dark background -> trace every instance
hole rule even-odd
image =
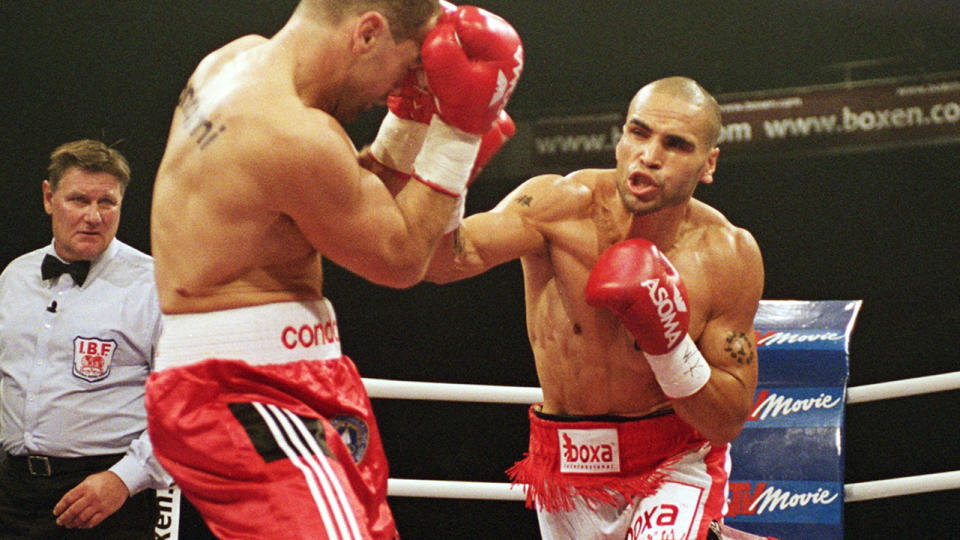
[[[958,371],[957,332],[960,328],[957,210],[960,193],[960,149],[954,144],[804,156],[721,160],[714,185],[701,187],[697,195],[752,232],[763,250],[767,274],[764,298],[864,299],[851,350],[851,386]],[[622,111],[635,90],[652,79],[677,74],[692,76],[716,95],[894,76],[932,74],[960,69],[960,9],[954,0],[852,2],[845,0],[642,1],[488,0],[475,2],[511,20],[524,40],[527,66],[509,110],[518,122],[546,115],[602,110]],[[117,1],[0,0],[3,162],[0,166],[0,264],[50,241],[49,221],[42,210],[40,186],[50,150],[62,142],[88,136],[115,144],[131,161],[134,179],[126,195],[118,238],[149,252],[148,219],[152,178],[159,163],[175,99],[194,66],[207,52],[244,33],[272,34],[284,23],[296,1],[211,0]],[[326,291],[339,312],[345,349],[366,377],[463,383],[534,386],[537,382],[525,333],[519,263],[511,263],[474,279],[442,287],[425,284],[401,292],[373,286],[328,263]],[[525,450],[527,428],[524,406],[374,400],[394,477],[503,482],[503,472]],[[846,412],[846,481],[850,483],[960,469],[960,409],[956,391],[852,406]],[[393,498],[391,502],[404,539],[537,538],[536,518],[519,503]],[[955,490],[846,504],[845,517],[848,538],[958,538],[960,493]],[[489,209],[523,178],[482,176],[471,190],[467,212]],[[350,129],[358,145],[371,141],[383,110],[368,115]]]

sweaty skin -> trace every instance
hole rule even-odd
[[[417,283],[456,200],[413,181],[394,198],[377,176],[359,165],[357,152],[342,126],[373,105],[385,103],[386,96],[417,61],[422,37],[394,43],[383,18],[366,12],[331,27],[309,28],[322,22],[293,19],[276,37],[245,36],[212,53],[200,63],[182,92],[173,119],[164,156],[155,183],[151,223],[152,248],[161,307],[164,313],[202,312],[277,302],[322,298],[321,255],[376,283],[398,287]]]
[[[705,133],[702,108],[667,91],[641,91],[631,104],[617,152],[617,170],[580,170],[567,176],[549,175],[534,177],[517,188],[492,210],[467,217],[455,238],[448,238],[438,249],[426,278],[439,283],[471,277],[504,262],[519,258],[523,266],[527,328],[544,397],[542,411],[550,414],[639,416],[670,407],[714,443],[725,443],[737,436],[748,414],[757,374],[753,320],[762,290],[763,272],[759,249],[750,233],[731,224],[719,211],[691,197],[697,184],[712,182],[718,152]],[[587,306],[583,294],[590,271],[600,254],[611,245],[637,236],[653,241],[670,260],[687,286],[691,316],[689,333],[713,370],[709,383],[692,396],[671,400],[664,395],[634,338],[612,312]]]
[[[267,59],[243,60],[257,55],[258,38],[250,37],[238,40],[204,60],[182,93],[169,134],[168,148],[158,173],[154,196],[152,227],[157,278],[164,312],[204,311],[277,301],[318,298],[321,294],[320,259],[289,217],[264,207],[267,186],[256,177],[276,165],[263,163],[264,171],[247,172],[243,169],[254,164],[229,162],[244,155],[239,144],[272,144],[269,132],[245,138],[247,130],[269,130],[269,123],[252,110],[252,101],[267,88],[253,90],[240,87],[241,81],[253,78],[242,71],[266,71],[267,65],[246,66],[255,62],[265,64]],[[239,77],[231,81],[223,66],[236,64]],[[269,160],[263,149],[248,148],[244,150]],[[260,84],[282,84],[279,77],[270,77]],[[260,114],[271,114],[269,103]]]

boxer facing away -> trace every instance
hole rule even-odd
[[[469,216],[437,249],[426,279],[441,283],[466,278],[513,259],[521,259],[524,277],[527,328],[545,400],[530,409],[531,433],[528,456],[508,471],[516,483],[528,484],[528,505],[537,507],[543,538],[705,538],[712,522],[722,518],[729,461],[728,444],[743,428],[755,390],[757,373],[753,319],[764,287],[760,250],[750,233],[731,224],[719,211],[692,197],[699,183],[712,183],[719,153],[720,112],[716,101],[694,80],[673,76],[643,86],[631,101],[616,152],[616,170],[579,170],[566,176],[544,175],[527,180],[490,211]]]
[[[277,35],[241,37],[204,58],[189,79],[176,108],[154,190],[151,227],[155,274],[164,321],[155,374],[147,383],[148,426],[158,459],[218,538],[395,538],[396,528],[386,501],[387,465],[368,398],[354,364],[341,354],[336,317],[322,290],[322,257],[378,284],[402,288],[422,280],[431,253],[450,221],[472,173],[505,139],[483,135],[499,135],[506,103],[522,69],[522,45],[512,26],[478,7],[440,6],[436,0],[303,0]],[[359,155],[342,126],[369,107],[388,101],[390,110],[369,154]],[[407,176],[417,179],[392,191],[386,187]],[[432,104],[426,116],[414,99]]]

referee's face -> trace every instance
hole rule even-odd
[[[43,184],[44,208],[51,217],[56,251],[59,257],[68,262],[78,260],[91,260],[103,253],[116,234],[119,222],[122,197],[122,189],[116,177],[110,173],[99,171],[88,171],[74,166],[62,176],[56,191],[46,180]]]

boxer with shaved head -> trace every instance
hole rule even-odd
[[[434,256],[427,278],[435,283],[463,279],[517,258],[523,263],[527,328],[545,400],[530,409],[531,435],[528,456],[509,470],[515,482],[527,485],[528,503],[537,508],[544,539],[706,538],[712,523],[722,519],[728,470],[728,443],[738,435],[748,416],[758,377],[753,320],[764,285],[760,251],[751,233],[730,223],[719,211],[692,197],[697,186],[713,182],[719,154],[720,110],[714,98],[694,80],[673,76],[643,86],[631,100],[616,151],[616,168],[580,170],[567,175],[538,175],[519,186],[492,210],[467,217],[459,229],[444,239]]]

